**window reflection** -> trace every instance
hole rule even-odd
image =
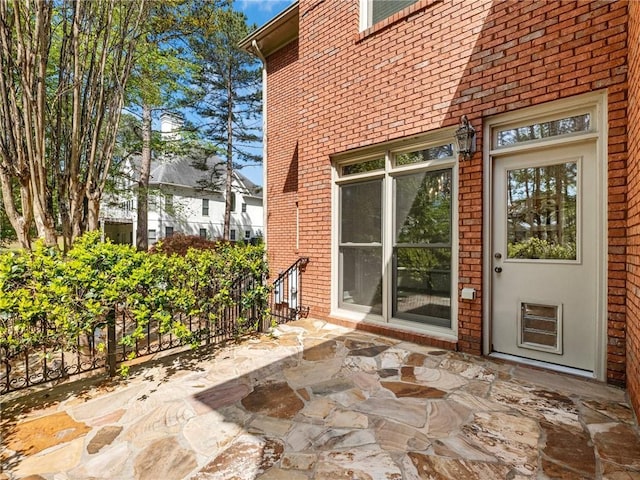
[[[576,161],[550,166],[510,170],[507,174],[507,243],[508,258],[527,259],[555,259],[576,260],[577,222],[577,176],[578,170]]]
[[[385,164],[384,158],[379,158],[371,160],[347,165],[343,166],[341,170],[343,176],[351,175],[368,172],[380,170],[384,168]]]
[[[451,223],[451,170],[433,172],[427,172],[399,177],[396,180],[396,206],[395,229],[397,243],[423,244],[450,243]]]
[[[538,123],[506,130],[499,131],[497,135],[497,146],[501,147],[513,145],[523,142],[579,132],[588,132],[591,127],[591,115],[588,113],[551,121]]]
[[[400,318],[443,327],[450,327],[451,323],[451,248],[410,248],[398,247],[395,251],[396,264],[395,269],[394,316]]]
[[[453,144],[445,144],[417,151],[399,154],[396,157],[395,161],[397,166],[400,166],[441,159],[448,158],[453,156]]]
[[[395,226],[393,315],[398,318],[444,327],[451,327],[451,169],[439,171],[423,172],[396,178],[395,189]]]

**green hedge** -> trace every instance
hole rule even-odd
[[[572,260],[576,259],[576,246],[575,242],[566,243],[565,245],[561,245],[534,237],[531,237],[518,243],[509,243],[507,247],[508,251],[508,258],[525,259],[551,259]]]
[[[142,333],[150,320],[158,320],[161,332],[169,332],[188,341],[191,334],[183,324],[171,320],[178,314],[197,316],[206,313],[209,321],[216,321],[217,313],[234,303],[230,288],[238,278],[248,275],[261,280],[268,271],[262,246],[220,244],[215,250],[190,250],[184,256],[136,251],[132,246],[101,242],[97,231],[81,237],[65,257],[60,250],[37,243],[33,251],[9,252],[0,255],[0,344],[4,355],[16,354],[28,348],[73,349],[79,335],[92,333],[104,323],[117,304],[123,306],[137,319],[137,329],[123,338],[123,343],[132,344]],[[257,306],[266,311],[269,289],[259,280],[241,296],[242,308]]]

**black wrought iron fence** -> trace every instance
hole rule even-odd
[[[67,344],[63,347],[55,347],[55,338],[45,343],[39,348],[26,348],[18,351],[9,347],[2,347],[0,373],[0,395],[39,384],[62,379],[70,376],[103,368],[106,364],[106,351],[103,341],[106,336],[106,329],[97,329],[92,333],[84,333],[78,336],[75,344]],[[22,329],[18,331],[12,318],[4,319],[9,327],[7,331],[7,335],[30,336],[41,334],[55,337],[55,332],[55,328],[47,324],[47,319],[40,319],[31,327],[27,330]]]
[[[278,324],[290,321],[305,315],[308,309],[302,306],[302,274],[308,262],[308,258],[301,258],[285,271],[269,286],[265,279],[249,275],[242,276],[232,283],[225,302],[203,302],[202,307],[193,312],[186,312],[177,307],[169,309],[170,321],[169,325],[153,319],[141,325],[127,304],[116,304],[92,332],[82,332],[73,342],[57,341],[58,330],[44,318],[31,322],[28,330],[24,330],[24,322],[16,322],[11,318],[1,319],[6,327],[6,335],[37,337],[47,341],[34,342],[39,348],[28,348],[17,351],[5,346],[0,347],[0,394],[6,393],[92,371],[107,370],[110,375],[116,375],[119,363],[187,345],[193,346],[219,344],[242,335],[266,330],[274,320]],[[267,300],[261,295],[256,295],[258,287],[270,289],[269,297],[270,315],[266,315]],[[175,324],[181,324],[183,335],[175,336]],[[14,328],[19,323],[21,330]],[[6,346],[10,342],[0,342]]]

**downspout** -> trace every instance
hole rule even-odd
[[[262,111],[263,133],[263,188],[262,192],[263,204],[263,239],[265,250],[267,249],[267,209],[268,205],[267,194],[267,115],[267,64],[266,59],[260,50],[256,40],[254,38],[251,44],[256,54],[262,63],[262,74],[263,94]]]

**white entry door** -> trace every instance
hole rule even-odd
[[[589,371],[595,371],[598,281],[597,220],[598,194],[596,172],[596,149],[594,141],[496,157],[493,161],[492,286],[491,322],[492,327],[491,342],[493,351]]]

